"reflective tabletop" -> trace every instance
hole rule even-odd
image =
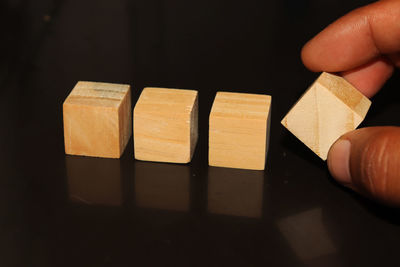
[[[0,26],[2,33],[0,71],[0,215],[0,266],[312,266],[396,266],[398,262],[400,210],[386,207],[359,196],[335,183],[327,171],[326,164],[280,125],[280,121],[293,104],[318,75],[307,70],[301,63],[300,52],[302,45],[335,19],[355,8],[372,1],[318,0],[232,1],[97,0],[66,0],[10,1],[0,3]],[[132,137],[121,159],[106,159],[64,155],[62,103],[78,80],[132,84],[132,104],[136,102],[144,86],[190,89],[199,90],[199,140],[191,163],[183,165],[138,161],[134,159]],[[258,93],[272,95],[272,119],[269,151],[265,171],[252,171],[208,166],[208,117],[216,91]],[[399,125],[400,103],[400,76],[397,71],[381,92],[372,99],[373,104],[362,126]]]

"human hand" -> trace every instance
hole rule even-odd
[[[382,0],[351,12],[330,25],[305,45],[302,51],[302,59],[306,67],[313,71],[323,71],[339,73],[362,93],[370,98],[379,91],[383,85],[391,76],[395,67],[400,67],[400,0]],[[336,141],[329,151],[327,163],[331,174],[338,182],[362,194],[366,195],[386,204],[400,206],[400,127],[370,127],[353,131],[344,135]]]

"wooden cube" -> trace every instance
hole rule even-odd
[[[126,85],[105,83],[89,82],[80,81],[76,85],[63,104],[64,132],[65,150],[66,154],[110,158],[119,158],[123,152],[131,135],[131,101],[130,86]]]
[[[342,77],[327,73],[322,73],[319,77],[295,104],[284,118],[281,123],[291,132],[323,160],[326,160],[328,152],[332,144],[342,135],[358,127],[365,117],[372,102],[362,94]]]
[[[209,165],[214,166],[258,170],[264,170],[268,145],[270,113],[271,97],[267,95],[222,92],[218,92],[215,98],[209,118]]]
[[[193,90],[189,90],[158,88],[144,88],[134,109],[134,142],[135,158],[139,160],[161,162],[182,163],[186,163],[190,162],[198,139],[198,108],[197,91]]]

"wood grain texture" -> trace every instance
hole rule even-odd
[[[209,165],[213,166],[234,168],[258,170],[264,170],[268,146],[269,129],[270,113],[271,97],[267,95],[221,92],[217,92],[211,111],[209,119]]]
[[[135,158],[139,160],[161,162],[182,163],[186,163],[190,162],[198,139],[198,104],[197,91],[193,90],[172,89],[162,88],[144,88],[134,109],[134,140]]]
[[[327,73],[322,73],[319,77],[303,95],[291,109],[281,122],[285,127],[322,159],[326,160],[328,152],[332,144],[342,135],[357,128],[359,124],[363,121],[372,102],[362,94],[342,77]]]
[[[128,85],[80,81],[76,85],[63,104],[64,134],[65,150],[66,154],[110,158],[119,158],[122,154],[128,142],[132,132],[131,100],[130,86]]]

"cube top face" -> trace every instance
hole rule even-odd
[[[121,155],[131,135],[131,103],[130,86],[106,83],[84,82],[78,82],[70,94],[64,102],[63,107],[64,133],[65,150],[66,154],[110,158],[119,158]]]
[[[69,104],[81,105],[88,106],[98,106],[105,107],[118,108],[122,102],[124,98],[130,90],[130,85],[106,83],[95,82],[79,81],[71,92],[67,98],[64,103]]]
[[[342,78],[338,76],[324,73],[311,86],[295,104],[284,118],[281,123],[291,132],[323,160],[326,160],[328,152],[332,144],[341,136],[346,133],[355,129],[363,120],[370,106],[371,102],[363,95],[354,91],[358,91]]]
[[[144,88],[134,109],[134,136],[135,158],[140,160],[162,162],[185,163],[190,162],[198,136],[197,131],[198,106],[197,91],[193,90],[172,89],[162,88]]]
[[[197,97],[197,91],[193,90],[178,89],[160,88],[152,88],[144,88],[137,103],[135,107],[135,112],[145,111],[146,113],[150,113],[154,115],[161,115],[171,116],[171,113],[178,117],[182,118],[189,117]]]
[[[246,94],[236,93],[218,92],[215,99],[210,115],[209,122],[209,165],[213,166],[222,167],[256,170],[264,170],[267,151],[267,147],[268,125],[270,117],[270,111],[271,97],[266,95]]]
[[[239,119],[256,119],[267,120],[269,112],[271,101],[271,96],[267,95],[253,94],[241,93],[221,92],[217,92],[212,108],[211,114],[215,117],[222,117],[227,118],[227,117]]]
[[[345,104],[358,115],[362,118],[364,118],[372,102],[367,98],[342,77],[324,72],[323,72],[317,80],[317,86],[323,86],[333,94]]]

